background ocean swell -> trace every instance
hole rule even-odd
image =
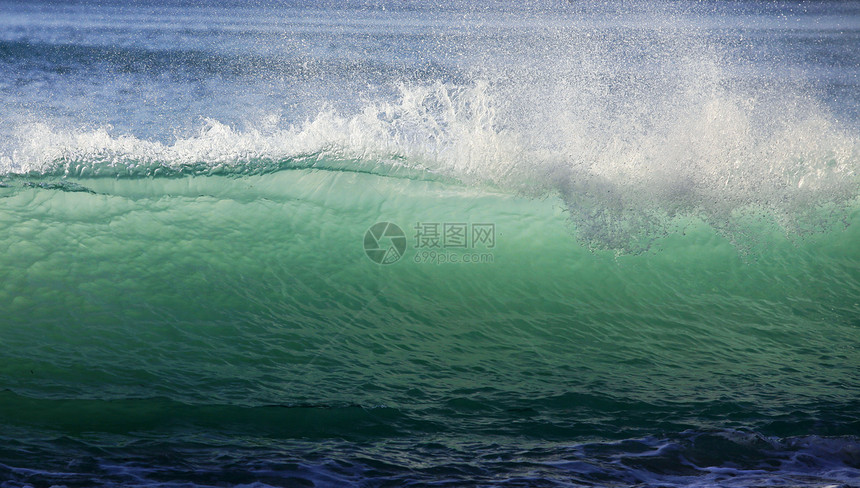
[[[856,3],[623,7],[611,4],[433,5],[420,3],[372,5],[100,4],[2,4],[0,118],[0,257],[0,425],[0,477],[6,485],[353,484],[562,484],[730,485],[857,483],[859,279]],[[498,235],[492,264],[416,264],[415,223],[452,221],[494,222]],[[367,227],[383,219],[404,227],[410,246],[400,263],[380,267],[366,258],[361,242]]]

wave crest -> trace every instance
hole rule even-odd
[[[532,195],[559,194],[566,203],[578,237],[592,247],[636,251],[646,249],[655,236],[664,235],[679,218],[697,217],[730,234],[737,234],[738,215],[761,211],[789,232],[810,227],[798,217],[814,209],[846,206],[858,196],[860,139],[808,96],[760,88],[751,92],[723,83],[726,78],[715,66],[684,69],[684,78],[673,89],[646,79],[632,79],[613,94],[601,76],[585,76],[571,81],[564,92],[531,91],[520,97],[510,89],[523,83],[481,81],[465,86],[440,83],[402,85],[396,99],[371,101],[352,115],[325,108],[304,123],[286,126],[275,116],[243,131],[208,118],[192,137],[178,138],[171,144],[112,133],[110,126],[91,131],[58,130],[41,121],[20,126],[13,152],[0,160],[1,173],[71,177],[138,177],[224,174],[258,174],[287,169],[318,167],[420,178],[454,179],[468,185],[490,185]]]

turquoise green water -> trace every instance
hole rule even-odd
[[[676,230],[638,255],[590,249],[577,240],[568,205],[556,196],[526,197],[495,189],[347,171],[299,169],[256,175],[159,178],[11,178],[1,190],[0,303],[2,307],[0,419],[7,441],[3,457],[23,467],[39,452],[38,475],[7,471],[12,480],[118,483],[180,479],[204,485],[218,481],[283,483],[293,478],[337,485],[363,479],[394,483],[463,476],[475,479],[578,479],[585,483],[701,479],[703,466],[722,466],[735,474],[703,478],[706,484],[732,478],[753,484],[775,468],[788,480],[844,478],[857,461],[858,337],[860,310],[860,212],[853,206],[817,233],[790,237],[768,220],[745,220],[750,246],[742,250],[707,224],[692,218],[675,221]],[[416,222],[494,223],[495,247],[468,249],[490,257],[477,263],[427,261],[416,246]],[[379,220],[401,223],[409,248],[395,264],[379,265],[364,255],[364,232]],[[285,454],[299,459],[272,475]],[[460,473],[463,462],[478,471]]]
[[[299,169],[256,176],[78,180],[89,192],[13,185],[3,189],[2,251],[3,357],[6,388],[32,397],[97,399],[162,397],[189,403],[272,404],[352,404],[415,408],[462,388],[512,400],[598,390],[612,398],[650,402],[748,402],[765,410],[825,402],[844,403],[856,399],[858,385],[857,318],[860,314],[860,252],[856,209],[847,213],[849,226],[790,240],[775,229],[758,228],[758,247],[744,254],[708,226],[691,220],[684,231],[657,241],[652,250],[636,256],[589,250],[575,241],[563,202],[556,198],[529,199],[497,191],[358,173]],[[494,222],[497,235],[491,263],[416,263],[415,222]],[[411,245],[401,261],[379,266],[364,255],[363,236],[372,223],[388,220],[405,227]]]

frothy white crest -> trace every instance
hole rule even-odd
[[[0,170],[4,174],[45,174],[61,169],[68,175],[113,174],[108,169],[124,171],[155,166],[177,169],[190,165],[202,164],[214,168],[252,166],[261,160],[283,160],[308,156],[361,160],[389,165],[395,159],[417,168],[461,178],[480,180],[492,179],[492,168],[516,151],[516,147],[497,130],[494,121],[495,113],[488,97],[486,82],[463,88],[437,83],[424,86],[401,86],[401,96],[395,101],[380,101],[369,104],[356,114],[344,115],[327,108],[303,124],[280,128],[270,119],[258,129],[239,130],[208,118],[195,135],[166,144],[125,135],[113,135],[110,126],[91,131],[58,130],[43,122],[22,124],[16,132],[16,144],[11,154],[0,159]]]
[[[58,131],[41,122],[20,127],[14,152],[0,161],[2,173],[48,173],[60,169],[68,175],[111,174],[157,174],[160,167],[179,171],[188,166],[247,172],[263,162],[305,158],[348,161],[385,167],[398,164],[474,184],[491,184],[531,194],[560,194],[567,203],[579,236],[595,246],[630,250],[630,241],[666,228],[666,220],[682,214],[701,217],[718,228],[730,228],[733,214],[750,207],[769,210],[784,227],[791,228],[793,216],[804,208],[825,203],[846,203],[857,197],[860,166],[860,140],[809,96],[779,88],[735,86],[718,62],[677,55],[666,78],[630,75],[616,80],[590,65],[577,71],[563,65],[552,78],[538,83],[529,69],[492,82],[481,81],[465,86],[438,83],[403,85],[396,99],[373,101],[351,115],[327,109],[303,123],[280,129],[272,120],[242,131],[209,119],[195,135],[166,144],[113,133],[109,127],[93,131]]]

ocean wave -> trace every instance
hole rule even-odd
[[[593,247],[636,252],[667,232],[677,217],[697,217],[732,235],[738,220],[751,213],[762,213],[790,233],[810,227],[808,215],[846,208],[857,197],[860,186],[860,138],[808,99],[794,96],[746,98],[713,84],[694,85],[676,99],[663,98],[621,112],[583,98],[575,93],[553,110],[547,100],[526,100],[541,116],[515,117],[525,108],[501,87],[484,81],[464,86],[439,83],[401,86],[397,100],[372,102],[350,116],[328,108],[305,122],[284,127],[279,117],[270,117],[252,128],[240,129],[207,119],[194,135],[166,143],[113,133],[110,127],[87,131],[57,129],[44,122],[22,123],[15,132],[13,148],[0,159],[0,171],[7,176],[81,178],[104,177],[131,178],[196,175],[257,175],[288,169],[317,168],[453,181],[470,186],[489,186],[534,196],[559,195],[565,200],[578,237]]]

